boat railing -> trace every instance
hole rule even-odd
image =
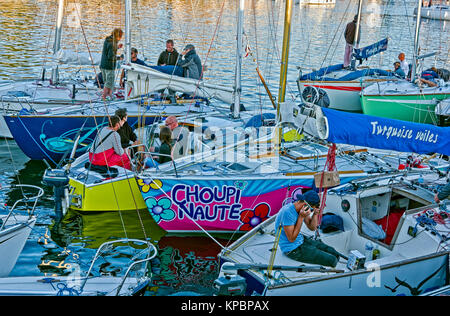
[[[5,115],[12,113],[19,112],[23,110],[32,112],[36,111],[34,109],[29,101],[28,97],[24,97],[9,95],[11,96],[1,96],[0,101],[4,116]],[[21,108],[21,110],[19,110],[12,108],[11,102],[13,102],[19,104]]]
[[[140,155],[144,155],[142,156],[147,157],[152,160],[151,161],[154,167],[158,170],[159,170],[158,163],[154,160],[153,156],[162,157],[167,157],[171,159],[171,162],[173,166],[176,177],[178,177],[178,175],[175,160],[172,159],[171,155],[163,154],[158,153],[149,151],[139,151],[137,152],[136,152],[135,156]]]
[[[3,201],[6,209],[8,213],[6,217],[1,224],[0,231],[5,227],[9,219],[16,209],[16,208],[20,203],[24,203],[28,207],[29,207],[28,203],[33,203],[30,210],[28,210],[29,218],[31,218],[34,213],[37,203],[40,197],[42,197],[44,193],[43,189],[37,186],[25,184],[16,184],[14,185],[0,186],[0,191],[4,191],[16,188],[19,188],[22,196],[22,198],[16,200],[11,208],[8,208],[6,201]]]
[[[93,259],[85,277],[80,287],[80,294],[83,290],[90,276],[95,263],[104,254],[113,250],[115,244],[128,244],[132,243],[138,246],[146,246],[146,248],[138,252],[130,259],[132,262],[128,267],[124,275],[123,276],[120,284],[117,288],[116,295],[120,295],[119,294],[125,282],[130,275],[131,272],[135,270],[138,265],[144,264],[143,273],[143,277],[147,271],[149,261],[156,257],[157,253],[157,249],[151,242],[143,240],[137,239],[120,239],[116,240],[103,243],[98,249]]]

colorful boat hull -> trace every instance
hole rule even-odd
[[[75,154],[75,158],[86,152],[92,142],[95,138],[98,129],[107,125],[107,116],[68,116],[22,115],[5,115],[4,118],[7,125],[18,146],[30,159],[37,160],[45,160],[57,164],[65,155],[68,157],[73,147],[75,140],[79,132],[80,138]],[[137,123],[139,119],[148,125],[161,118],[161,116],[145,116],[144,120],[138,116],[129,115],[128,120],[129,124],[133,127]]]
[[[361,102],[363,113],[369,115],[419,123],[437,124],[438,119],[435,113],[435,110],[437,102],[450,97],[450,93],[438,93],[434,94],[390,95],[363,95],[361,98]]]
[[[313,187],[313,176],[306,176],[269,178],[265,177],[257,177],[250,179],[241,177],[231,178],[211,178],[207,180],[203,178],[169,178],[161,179],[138,178],[138,184],[149,211],[160,226],[168,232],[200,232],[204,230],[210,232],[232,232],[236,231],[245,232],[250,230],[277,213],[284,203],[292,202],[292,197],[303,190]],[[364,174],[341,175],[341,183],[345,183]]]
[[[69,181],[69,192],[71,192],[70,201],[70,209],[78,211],[88,212],[109,211],[132,211],[148,209],[140,193],[135,177],[130,177],[116,181],[106,180],[100,183],[86,185],[82,182],[71,178]],[[101,197],[112,197],[106,199]]]

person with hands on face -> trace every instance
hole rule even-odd
[[[312,232],[316,230],[318,226],[318,219],[320,212],[319,203],[320,205],[320,199],[318,195],[315,191],[310,190],[304,194],[297,195],[293,203],[283,206],[278,214],[275,222],[275,226],[277,230],[282,227],[279,241],[279,245],[283,253],[294,260],[310,264],[318,264],[323,266],[334,267],[337,265],[340,255],[334,248],[325,244],[319,240],[314,240],[305,236],[300,232],[304,223]]]

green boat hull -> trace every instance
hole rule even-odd
[[[420,95],[365,95],[361,96],[361,105],[364,114],[381,117],[419,123],[436,124],[438,123],[438,119],[435,113],[435,109],[437,102],[450,97],[450,93],[444,93],[440,94]]]

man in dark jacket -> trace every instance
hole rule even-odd
[[[346,43],[345,49],[344,60],[344,65],[343,63],[344,68],[346,68],[350,65],[351,59],[351,57],[355,40],[356,29],[357,25],[358,15],[355,15],[353,21],[348,23],[346,27],[344,35]],[[360,33],[362,32],[359,32],[358,38],[355,42],[359,43],[360,37]]]
[[[196,53],[195,48],[192,44],[188,44],[185,48],[181,54],[184,58],[179,60],[178,63],[179,66],[183,67],[183,73],[184,77],[195,79],[201,79],[203,71],[201,61],[199,57]]]
[[[174,47],[174,41],[170,39],[166,41],[166,50],[161,53],[158,59],[157,64],[158,66],[175,65],[176,65],[179,57],[179,54]]]
[[[104,42],[101,60],[100,67],[101,72],[104,83],[103,95],[102,96],[104,100],[108,97],[111,96],[114,88],[115,76],[115,71],[117,59],[117,50],[124,45],[118,43],[121,39],[123,35],[123,31],[121,29],[117,28],[113,30],[111,35],[107,37]]]

